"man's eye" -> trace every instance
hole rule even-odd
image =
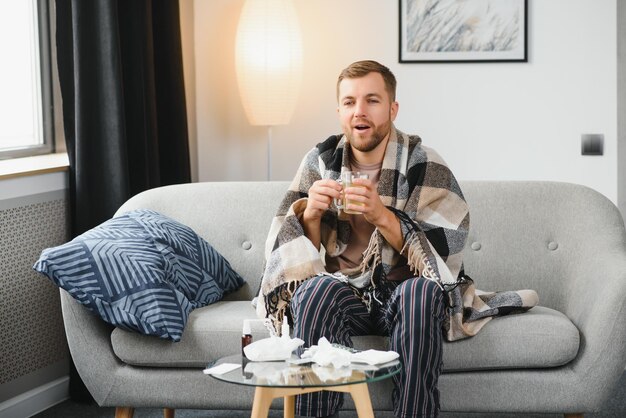
[[[371,99],[370,98],[369,103],[379,103],[379,100],[375,99]]]
[[[346,101],[342,104],[345,106],[348,106],[353,104],[353,101]]]

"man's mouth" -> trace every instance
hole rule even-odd
[[[365,124],[356,124],[358,125],[354,125],[354,129],[355,129],[360,132],[363,132],[369,129],[370,127],[369,125]]]

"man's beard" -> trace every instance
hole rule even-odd
[[[375,126],[367,120],[368,124],[373,128],[373,132],[369,138],[359,136],[358,140],[353,134],[353,130],[351,126],[348,129],[344,128],[344,133],[352,147],[361,152],[369,152],[375,149],[384,139],[390,133],[391,124],[390,120],[379,126]]]

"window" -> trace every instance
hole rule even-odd
[[[51,152],[53,148],[52,90],[51,83],[49,13],[47,0],[2,0],[0,4],[0,54],[2,58],[0,68],[0,159],[10,158]]]

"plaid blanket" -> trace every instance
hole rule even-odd
[[[472,279],[465,275],[462,256],[469,229],[469,210],[457,181],[443,160],[433,149],[423,146],[419,137],[402,133],[393,127],[386,149],[377,190],[382,201],[399,218],[405,245],[400,253],[390,246],[377,229],[373,233],[359,269],[347,273],[351,283],[367,283],[362,287],[351,286],[368,308],[385,293],[386,276],[397,268],[409,268],[415,276],[420,275],[437,283],[448,295],[448,315],[444,327],[446,338],[451,341],[473,336],[494,316],[528,309],[537,303],[537,295],[533,290],[487,293],[476,290]],[[350,149],[343,135],[334,135],[318,145],[305,156],[272,222],[265,249],[266,263],[257,306],[258,316],[272,319],[276,333],[280,332],[282,322],[289,313],[289,303],[297,287],[308,278],[327,273],[324,266],[324,251],[331,257],[340,255],[346,248],[351,228],[345,214],[332,207],[323,216],[321,224],[321,253],[305,235],[300,220],[306,206],[307,192],[314,182],[323,178],[338,179],[342,170],[350,170]]]

